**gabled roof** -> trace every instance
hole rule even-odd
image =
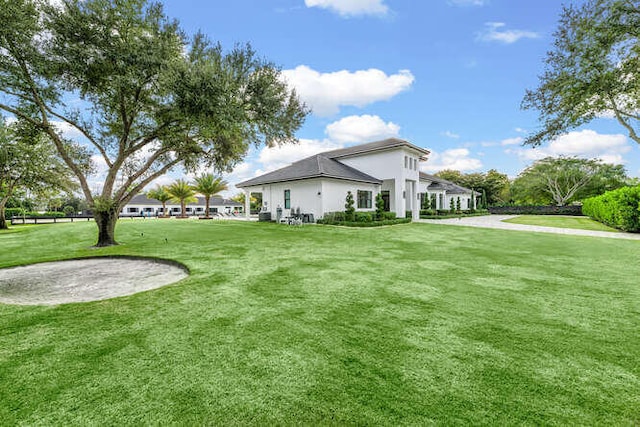
[[[428,191],[445,191],[450,194],[471,194],[473,190],[460,186],[450,181],[445,180],[436,176],[420,172],[419,176],[421,180],[427,180],[432,182],[427,188]]]
[[[142,205],[157,205],[161,206],[163,204],[159,201],[154,199],[147,198],[146,194],[138,194],[131,199],[127,204]],[[242,204],[232,200],[223,198],[218,196],[210,197],[210,206],[243,206]],[[206,203],[204,196],[195,196],[199,200],[193,203],[189,203],[186,205],[205,205]],[[177,204],[174,202],[167,202],[167,204]]]
[[[416,146],[408,142],[408,141],[397,138],[389,138],[382,140],[373,142],[335,150],[323,153],[327,158],[335,159],[372,152],[387,150],[392,148],[403,147],[403,146],[420,153],[422,157],[426,157],[431,151]]]
[[[238,188],[281,182],[313,178],[331,178],[369,183],[380,184],[383,182],[378,179],[326,156],[326,153],[321,153],[298,161],[288,166],[252,179],[236,184]]]

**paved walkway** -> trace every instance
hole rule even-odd
[[[561,234],[599,237],[623,239],[640,240],[640,234],[617,232],[597,231],[574,229],[527,225],[503,222],[503,220],[517,217],[517,215],[487,215],[483,216],[456,218],[436,220],[428,219],[421,219],[416,222],[436,224],[486,228],[491,228],[522,231],[539,232]]]

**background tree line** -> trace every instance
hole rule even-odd
[[[633,179],[628,176],[624,166],[607,164],[595,159],[583,159],[572,157],[546,157],[535,162],[523,170],[515,179],[510,180],[508,176],[493,169],[486,172],[463,173],[455,170],[444,170],[434,175],[474,190],[481,195],[487,206],[502,205],[552,205],[563,206],[619,188],[638,184],[638,179]]]

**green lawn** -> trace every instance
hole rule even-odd
[[[314,226],[296,227],[242,222],[122,220],[117,229],[118,247],[94,249],[95,224],[79,223],[17,228],[18,232],[0,234],[0,267],[61,258],[115,254],[154,256],[177,260],[187,265],[193,274],[182,282],[156,290],[100,302],[45,307],[0,305],[0,424],[86,425],[91,424],[251,424],[264,425],[365,424],[636,425],[640,420],[640,242],[424,224],[365,229]]]
[[[619,230],[609,227],[588,217],[552,215],[522,215],[511,219],[505,220],[503,221],[505,222],[528,225],[576,229],[599,231],[619,232]]]

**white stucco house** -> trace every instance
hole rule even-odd
[[[262,197],[262,211],[271,213],[271,219],[290,216],[299,209],[300,213],[313,215],[314,220],[322,218],[326,212],[344,211],[345,200],[348,190],[353,193],[356,211],[375,211],[375,197],[380,193],[385,203],[385,210],[395,212],[397,217],[403,217],[410,211],[413,219],[418,219],[422,198],[429,193],[429,187],[433,185],[433,192],[447,209],[447,197],[453,197],[453,191],[461,191],[448,185],[456,185],[432,176],[420,172],[419,162],[426,161],[429,151],[396,137],[383,140],[326,152],[303,159],[281,169],[248,180],[235,185],[245,191],[245,213],[249,216],[249,202],[251,193],[259,193]],[[462,208],[469,209],[468,205],[462,204]]]
[[[145,194],[140,194],[133,197],[128,204],[123,207],[121,211],[121,215],[142,216],[163,216],[162,203],[158,200],[147,198]],[[240,214],[244,213],[244,206],[240,203],[219,197],[211,197],[209,205],[210,214],[218,214],[225,215]],[[206,205],[204,196],[196,196],[197,201],[186,205],[186,212],[188,216],[204,215]],[[179,203],[175,202],[167,202],[166,205],[168,215],[177,216],[181,214],[181,208]]]
[[[435,176],[420,172],[420,186],[421,198],[427,197],[431,198],[435,198],[436,204],[436,209],[441,210],[449,210],[452,202],[457,208],[457,202],[459,198],[461,210],[468,210],[476,208],[480,193]]]

